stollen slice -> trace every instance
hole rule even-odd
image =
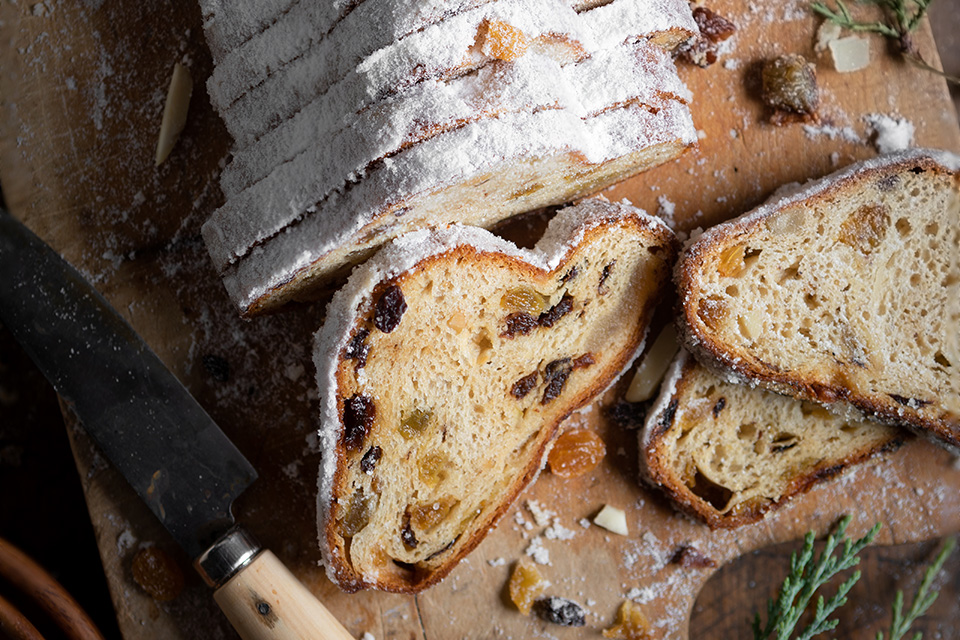
[[[483,230],[459,225],[415,232],[397,239],[356,270],[330,304],[326,320],[316,339],[315,356],[322,408],[320,440],[323,453],[318,499],[320,547],[329,577],[346,590],[369,588],[414,593],[438,581],[483,538],[520,492],[536,476],[561,421],[596,397],[628,366],[642,344],[652,310],[668,282],[678,242],[665,224],[631,207],[594,199],[560,211],[534,250],[523,250]]]

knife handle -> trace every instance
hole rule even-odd
[[[354,638],[270,550],[264,550],[214,593],[214,599],[243,640],[354,640]]]

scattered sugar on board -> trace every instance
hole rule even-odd
[[[543,565],[551,565],[549,551],[543,544],[542,538],[539,536],[535,536],[530,542],[523,553],[530,557],[538,564]]]
[[[899,118],[878,113],[873,113],[862,116],[871,135],[871,141],[879,153],[885,154],[910,148],[913,144],[915,129],[914,124],[905,118]]]
[[[537,526],[544,527],[549,525],[552,519],[556,518],[556,513],[544,507],[538,502],[535,500],[526,500],[525,505],[532,515]]]

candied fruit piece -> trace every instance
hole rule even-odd
[[[418,467],[420,481],[430,488],[436,487],[446,474],[446,469],[449,463],[447,459],[443,454],[437,453],[429,453],[419,458]]]
[[[745,267],[744,259],[746,250],[745,245],[735,245],[724,250],[720,256],[717,269],[720,275],[724,277],[737,277],[742,273]]]
[[[630,600],[625,600],[618,611],[617,621],[615,625],[602,631],[602,637],[617,640],[651,640],[652,636],[649,622],[638,605]]]
[[[179,566],[170,555],[158,547],[152,546],[142,549],[133,557],[131,569],[134,581],[152,597],[159,602],[168,602],[174,600],[181,592],[185,583],[183,574]]]
[[[597,467],[604,457],[606,451],[604,443],[600,437],[591,429],[579,428],[564,433],[558,438],[548,457],[548,464],[552,473],[563,478],[572,478],[581,476]]]
[[[580,627],[585,626],[585,613],[581,606],[573,601],[563,598],[553,596],[537,600],[533,605],[533,609],[537,616],[546,621],[563,626]]]
[[[521,30],[507,23],[496,20],[486,20],[481,26],[478,34],[481,52],[495,59],[506,61],[513,61],[518,59],[526,53],[528,47],[526,38]]]
[[[791,53],[765,62],[762,71],[762,101],[777,114],[792,114],[809,117],[814,116],[820,103],[815,71],[803,56]],[[775,121],[780,118],[775,114]]]
[[[376,417],[376,408],[372,398],[361,394],[355,394],[345,402],[344,411],[344,444],[348,450],[359,450],[362,446]]]
[[[365,494],[362,489],[355,492],[351,498],[347,511],[339,525],[340,533],[343,537],[353,537],[368,525],[375,511],[377,500],[376,494]]]
[[[715,331],[719,329],[722,321],[726,314],[727,309],[726,305],[721,299],[711,296],[700,301],[697,310],[697,315],[707,328]]]
[[[501,298],[500,303],[501,307],[512,313],[516,312],[520,312],[535,316],[539,315],[545,309],[547,301],[546,297],[530,287],[523,286],[513,288],[507,291]]]
[[[542,576],[534,564],[528,558],[523,558],[516,563],[508,583],[509,594],[511,599],[523,615],[529,615],[534,602],[545,590],[549,584]]]
[[[452,511],[460,502],[451,496],[445,496],[436,500],[418,504],[409,507],[410,519],[410,523],[415,529],[420,531],[429,532],[433,530],[449,516]]]
[[[376,303],[374,319],[375,326],[381,331],[385,333],[389,333],[395,330],[399,325],[403,315],[407,308],[402,289],[397,285],[391,285],[382,294]]]
[[[405,439],[411,439],[423,433],[428,426],[433,415],[433,411],[421,409],[417,409],[401,420],[398,430]]]
[[[865,254],[869,254],[879,246],[885,236],[890,224],[890,218],[886,207],[878,205],[862,205],[844,221],[840,230],[839,241]]]

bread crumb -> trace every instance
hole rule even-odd
[[[542,538],[538,536],[533,538],[525,550],[525,554],[533,559],[535,563],[542,565],[551,565],[549,554],[549,550],[543,546]]]
[[[556,518],[556,513],[540,505],[540,503],[534,500],[526,500],[525,505],[533,517],[535,523],[538,526],[544,527],[549,525],[552,519]]]

